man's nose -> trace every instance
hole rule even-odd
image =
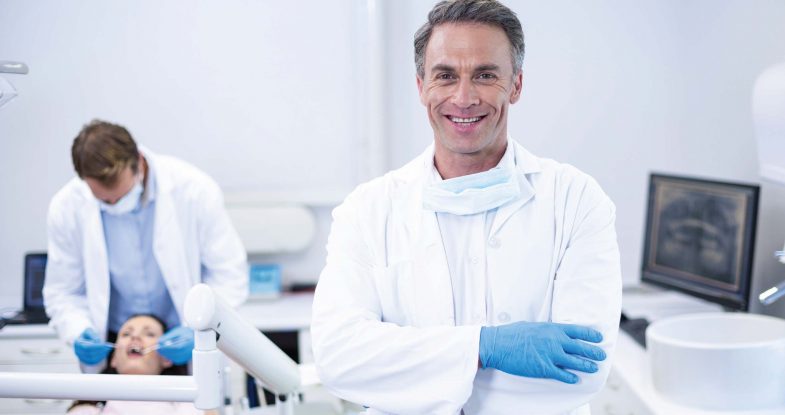
[[[453,104],[460,108],[467,108],[479,104],[479,96],[475,84],[470,80],[462,79],[457,82],[455,90],[453,94],[452,101]]]

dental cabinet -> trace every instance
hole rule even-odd
[[[18,326],[7,326],[0,330],[0,372],[42,372],[79,373],[79,364],[72,350],[56,336],[55,332],[46,325],[22,325]],[[33,414],[64,413],[71,404],[71,400],[33,399],[0,399],[0,414]]]

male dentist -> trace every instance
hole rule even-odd
[[[358,187],[333,213],[334,220],[327,246],[327,261],[317,286],[313,308],[312,337],[316,367],[324,385],[339,397],[367,406],[371,413],[418,414],[588,414],[588,401],[605,383],[618,330],[621,300],[620,262],[615,230],[615,207],[594,179],[571,166],[535,156],[507,135],[508,111],[522,94],[523,28],[513,11],[494,0],[456,0],[437,3],[414,39],[418,91],[433,130],[433,143],[424,153],[403,167]]]
[[[203,281],[234,306],[242,303],[247,295],[246,258],[245,250],[225,211],[221,189],[211,178],[193,166],[175,158],[156,154],[138,146],[126,129],[119,125],[97,120],[85,126],[73,142],[71,156],[78,177],[72,179],[52,198],[48,214],[48,260],[43,294],[47,313],[60,337],[73,346],[80,361],[87,365],[97,365],[105,359],[121,325],[132,315],[151,314],[161,318],[171,330],[159,339],[159,353],[177,365],[189,362],[193,346],[193,331],[181,325],[183,305],[187,292],[194,285]]]

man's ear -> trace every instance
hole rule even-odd
[[[514,77],[513,86],[513,90],[510,97],[510,104],[516,103],[520,98],[522,90],[522,74],[523,76],[522,70],[517,73]]]
[[[416,77],[416,81],[420,100],[423,105],[425,105],[426,104],[424,99],[423,92],[423,80],[418,74]]]

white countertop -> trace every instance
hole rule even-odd
[[[288,293],[274,299],[250,299],[239,308],[239,314],[260,330],[265,331],[297,331],[309,328],[311,319],[311,307],[313,300],[313,293],[308,292],[304,293]],[[34,325],[7,325],[0,330],[0,339],[21,337],[25,338],[36,337],[56,337],[54,330],[47,325],[38,324]]]
[[[39,338],[37,337],[46,338],[57,338],[55,331],[47,325],[43,324],[33,324],[31,325],[6,325],[4,328],[0,329],[0,340],[15,338]]]
[[[276,299],[250,299],[240,307],[239,313],[261,331],[294,331],[308,329],[310,325],[313,297],[313,293],[305,292],[303,293],[287,293]]]

